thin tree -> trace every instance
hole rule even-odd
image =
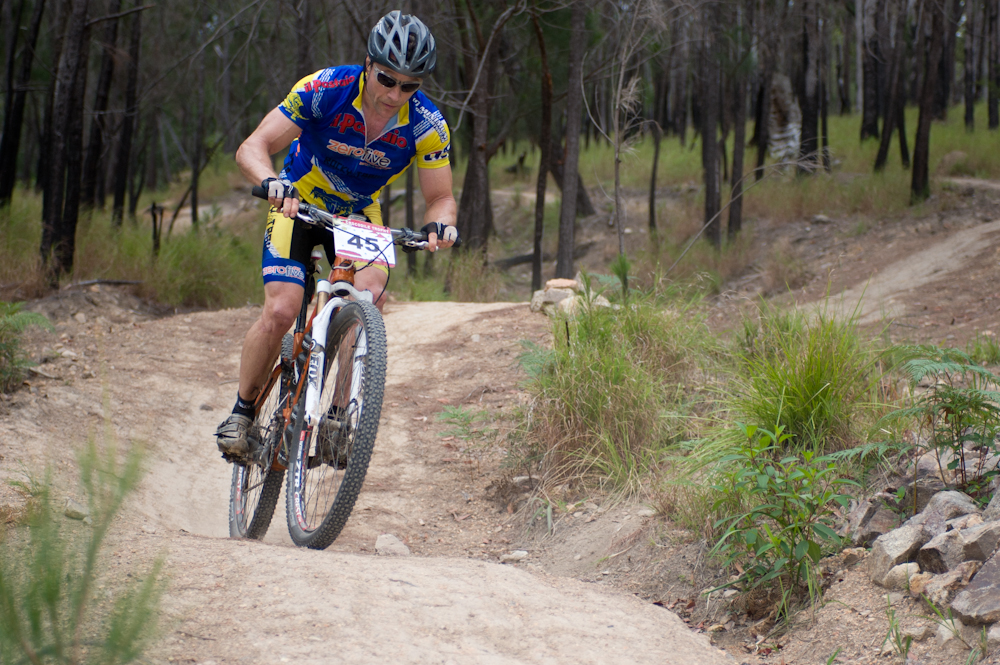
[[[898,127],[900,106],[904,106],[905,96],[902,80],[902,73],[905,57],[905,34],[907,9],[905,0],[891,0],[891,10],[896,17],[893,35],[894,43],[890,65],[889,89],[887,110],[884,118],[879,150],[874,165],[875,173],[883,170],[886,163],[894,129],[901,129],[901,140],[905,143],[905,129]]]
[[[930,42],[924,62],[924,74],[921,92],[919,117],[913,157],[913,171],[911,185],[911,202],[919,202],[930,196],[929,177],[929,149],[931,125],[933,118],[933,105],[940,59],[942,55],[944,39],[943,35],[945,23],[944,10],[940,0],[924,0],[924,19],[927,25],[919,28],[929,34]]]
[[[707,3],[702,10],[702,24],[703,34],[699,56],[700,66],[699,87],[702,145],[702,163],[705,188],[704,219],[706,226],[706,236],[713,246],[717,248],[721,246],[721,229],[718,217],[721,205],[720,194],[719,151],[717,131],[719,122],[720,70],[717,53],[717,39],[720,28],[720,7],[715,3]]]
[[[114,176],[114,196],[112,212],[113,225],[120,226],[123,218],[131,160],[133,136],[138,111],[137,105],[139,62],[142,28],[141,24],[142,12],[136,12],[130,17],[131,24],[126,81],[125,112],[120,134]],[[140,0],[136,0],[134,6],[139,7]]]
[[[879,138],[878,125],[878,76],[879,42],[876,26],[876,21],[882,0],[864,0],[863,27],[863,55],[862,59],[863,97],[861,132],[860,137],[863,142],[866,138]]]
[[[975,94],[976,90],[975,79],[976,43],[975,34],[978,24],[977,0],[966,0],[965,5],[964,50],[963,79],[963,86],[965,109],[964,119],[966,130],[970,132],[974,131],[975,119]]]
[[[16,178],[17,168],[17,160],[19,152],[27,93],[36,46],[45,7],[45,0],[36,0],[25,39],[25,45],[16,79],[7,89],[2,137],[0,137],[0,207],[10,202]],[[13,54],[14,40],[10,40]],[[11,71],[13,71],[13,60],[11,60]]]
[[[748,36],[752,33],[755,3],[753,0],[745,0],[743,10],[738,17],[739,21],[736,44],[736,64],[733,74],[733,89],[734,145],[729,214],[727,236],[732,241],[740,231],[742,226],[742,203],[744,168],[744,158],[746,138],[746,106],[749,65],[749,47],[751,43]]]
[[[551,73],[549,67],[544,37],[537,12],[533,11],[531,17],[540,54],[541,70],[541,84],[540,88],[541,114],[538,141],[540,148],[540,158],[537,177],[532,269],[532,291],[540,290],[542,282],[542,245],[544,222],[545,200],[548,174],[550,167],[552,147],[551,130],[552,120],[553,86]]]
[[[567,77],[566,128],[566,143],[563,164],[563,181],[558,238],[557,261],[555,276],[559,278],[572,278],[574,274],[574,242],[577,207],[578,165],[583,106],[582,66],[587,39],[585,22],[587,5],[583,0],[575,0],[572,4],[570,25],[569,64]]]
[[[804,0],[802,11],[802,77],[799,84],[800,105],[802,116],[800,148],[799,173],[812,173],[815,169],[818,155],[819,141],[818,127],[819,115],[819,84],[820,80],[819,61],[820,48],[818,7],[816,0]]]
[[[987,66],[987,88],[988,128],[992,130],[1000,128],[1000,2],[996,0],[986,0],[987,23],[986,28],[986,42],[988,46],[986,50]]]
[[[111,18],[106,21],[102,42],[102,54],[92,113],[89,139],[82,174],[82,204],[87,207],[104,207],[103,167],[104,139],[107,128],[107,112],[114,67],[118,25],[118,18]],[[107,8],[109,14],[118,14],[121,9],[121,0],[109,0]]]

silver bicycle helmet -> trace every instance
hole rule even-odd
[[[404,75],[415,77],[425,77],[432,73],[436,64],[436,46],[434,38],[429,29],[421,20],[411,15],[403,15],[400,10],[394,10],[383,17],[373,28],[369,36],[367,48],[369,59]]]

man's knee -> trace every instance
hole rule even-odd
[[[294,288],[279,288],[266,290],[265,303],[261,319],[265,332],[272,336],[284,334],[293,324],[301,308],[302,287]]]

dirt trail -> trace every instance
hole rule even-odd
[[[498,470],[491,451],[469,448],[434,417],[448,405],[489,411],[520,400],[516,359],[521,339],[545,340],[548,324],[521,304],[389,303],[386,319],[390,352],[385,406],[375,454],[362,497],[342,537],[325,553],[291,548],[284,522],[283,497],[264,543],[226,539],[230,468],[217,457],[211,434],[232,403],[242,334],[259,313],[257,307],[149,319],[133,311],[110,291],[98,287],[87,293],[65,295],[48,309],[58,332],[37,337],[37,351],[49,360],[33,378],[31,390],[18,392],[0,422],[0,473],[9,478],[54,462],[66,494],[83,498],[72,482],[72,463],[55,461],[52,451],[80,445],[89,432],[100,432],[105,401],[118,439],[145,442],[148,472],[140,492],[122,518],[112,541],[113,561],[140,567],[165,552],[169,577],[162,636],[150,651],[151,662],[240,663],[310,662],[499,663],[721,663],[730,661],[671,612],[605,587],[546,575],[528,562],[513,567],[495,562],[517,542],[506,511],[488,499],[487,486]],[[409,544],[413,557],[374,556],[375,538],[388,531]]]

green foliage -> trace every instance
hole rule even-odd
[[[488,426],[489,416],[489,411],[459,406],[445,406],[442,412],[435,417],[439,421],[453,426],[442,433],[446,436],[452,436],[467,441],[485,436],[494,431]]]
[[[1000,345],[992,336],[981,335],[977,332],[976,337],[968,342],[966,352],[972,361],[980,364],[993,365],[1000,364]]]
[[[738,419],[750,422],[775,423],[791,436],[798,447],[808,447],[821,453],[845,447],[858,437],[858,417],[877,400],[877,388],[884,373],[882,354],[870,343],[863,341],[858,332],[856,317],[840,317],[822,310],[808,318],[798,311],[782,313],[763,304],[757,321],[745,321],[736,360],[735,392],[731,406]]]
[[[26,662],[60,664],[93,663],[110,664],[131,662],[139,658],[155,631],[160,590],[159,576],[163,561],[156,562],[146,578],[127,584],[108,579],[111,608],[95,599],[95,587],[98,581],[102,547],[109,529],[126,496],[137,486],[141,476],[140,453],[134,449],[120,465],[112,450],[102,456],[92,439],[79,458],[83,485],[88,495],[91,526],[66,526],[47,484],[41,488],[26,531],[9,534],[0,551],[0,661],[7,663]]]
[[[736,423],[746,440],[740,451],[721,460],[727,466],[715,487],[720,496],[714,507],[717,511],[732,504],[736,500],[751,507],[739,514],[717,520],[716,529],[725,525],[725,531],[711,551],[724,559],[724,565],[740,563],[744,572],[732,584],[745,584],[747,588],[754,588],[774,580],[787,581],[790,592],[797,589],[801,581],[808,579],[811,566],[819,561],[825,550],[839,546],[841,540],[834,530],[834,511],[837,505],[846,506],[850,498],[838,492],[837,488],[854,482],[837,476],[835,460],[806,450],[799,455],[782,456],[790,437],[779,424],[773,432]]]
[[[32,312],[21,311],[22,303],[8,303],[0,301],[0,392],[10,392],[24,379],[24,370],[28,363],[21,349],[21,335],[30,325],[52,330],[52,324],[43,315]]]
[[[882,643],[883,648],[888,643],[899,660],[905,664],[912,644],[912,636],[904,634],[900,621],[896,614],[891,602],[887,596],[887,602],[886,615],[889,622],[889,629]]]
[[[914,386],[927,379],[932,379],[930,386],[917,398],[912,406],[895,411],[887,417],[893,420],[915,420],[920,427],[927,427],[932,445],[940,460],[947,457],[947,468],[956,472],[961,486],[974,496],[981,494],[998,471],[984,467],[985,454],[980,456],[980,461],[970,469],[966,467],[967,455],[966,443],[984,453],[997,453],[996,439],[1000,431],[1000,393],[997,389],[1000,378],[985,368],[975,363],[969,355],[957,349],[943,349],[927,346],[905,347],[900,353],[911,356],[902,366],[902,370]]]
[[[549,472],[591,474],[617,491],[636,492],[666,446],[682,437],[686,425],[684,381],[695,365],[699,351],[710,343],[700,324],[700,315],[680,303],[672,310],[661,309],[646,298],[634,296],[628,307],[614,308],[596,306],[593,289],[585,289],[584,305],[574,318],[555,318],[553,325],[555,347],[551,352],[529,344],[520,360],[530,377],[527,387],[537,398],[530,413],[529,434]]]

